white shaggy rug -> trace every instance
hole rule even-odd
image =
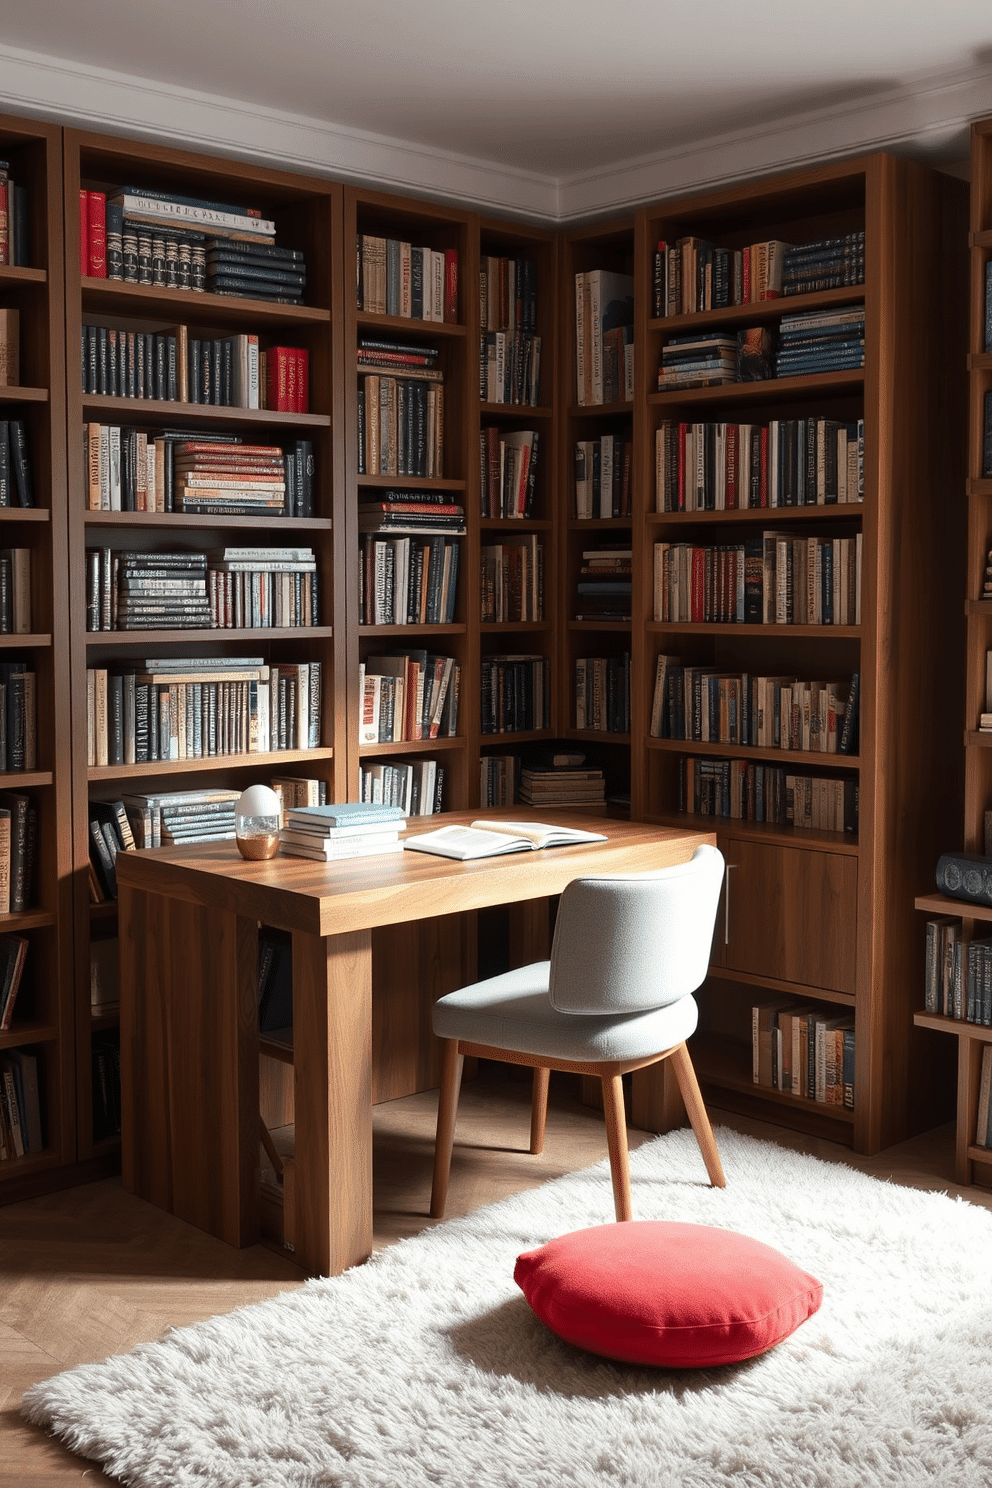
[[[724,1191],[709,1189],[693,1136],[685,1130],[651,1141],[632,1155],[635,1215],[732,1227],[775,1246],[824,1283],[823,1308],[775,1351],[742,1364],[703,1372],[654,1370],[608,1363],[560,1342],[536,1320],[511,1278],[516,1254],[559,1234],[613,1218],[609,1173],[602,1163],[395,1245],[361,1268],[179,1331],[101,1364],[79,1367],[32,1388],[24,1412],[125,1483],[144,1488],[638,1488],[916,1488],[989,1488],[992,1472],[992,1214],[967,1202],[901,1188],[722,1130],[716,1133],[729,1184]]]

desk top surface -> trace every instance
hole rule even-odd
[[[130,889],[160,895],[260,919],[279,928],[331,935],[558,894],[574,878],[596,874],[646,871],[686,861],[701,842],[715,843],[715,834],[566,812],[518,808],[451,813],[411,821],[405,836],[451,824],[467,824],[481,816],[550,822],[605,833],[607,841],[515,853],[465,862],[413,851],[326,863],[282,855],[266,863],[242,860],[234,841],[123,853],[117,857],[117,880],[124,897]]]

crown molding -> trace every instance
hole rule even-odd
[[[431,198],[549,225],[567,225],[630,209],[642,202],[851,154],[886,148],[944,164],[967,159],[969,121],[990,112],[992,69],[985,67],[922,75],[868,99],[811,111],[771,123],[688,143],[598,169],[555,178],[256,105],[0,45],[0,95],[8,112],[124,135],[171,141],[179,146]]]

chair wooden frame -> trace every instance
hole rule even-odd
[[[622,1075],[671,1058],[682,1098],[712,1186],[725,1188],[725,1178],[712,1130],[685,1041],[651,1057],[626,1061],[593,1062],[561,1060],[455,1039],[444,1039],[430,1215],[442,1219],[445,1210],[463,1065],[465,1056],[485,1058],[531,1067],[535,1071],[532,1099],[530,1153],[536,1155],[543,1150],[550,1073],[552,1069],[599,1077],[602,1083],[608,1152],[610,1160],[616,1219],[621,1222],[632,1218],[629,1160]]]

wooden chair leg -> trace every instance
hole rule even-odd
[[[459,1094],[464,1058],[460,1052],[457,1039],[444,1040],[438,1111],[430,1214],[432,1218],[442,1218],[445,1210]]]
[[[680,1090],[693,1131],[696,1137],[711,1184],[721,1188],[727,1186],[715,1140],[686,1044],[682,1042],[670,1055]]]
[[[533,1071],[530,1147],[530,1154],[538,1155],[543,1151],[547,1110],[550,1071],[550,1067],[535,1067]]]
[[[607,1140],[611,1169],[616,1219],[620,1221],[631,1220],[632,1212],[628,1148],[622,1078],[618,1075],[612,1077],[602,1076],[602,1084]]]

